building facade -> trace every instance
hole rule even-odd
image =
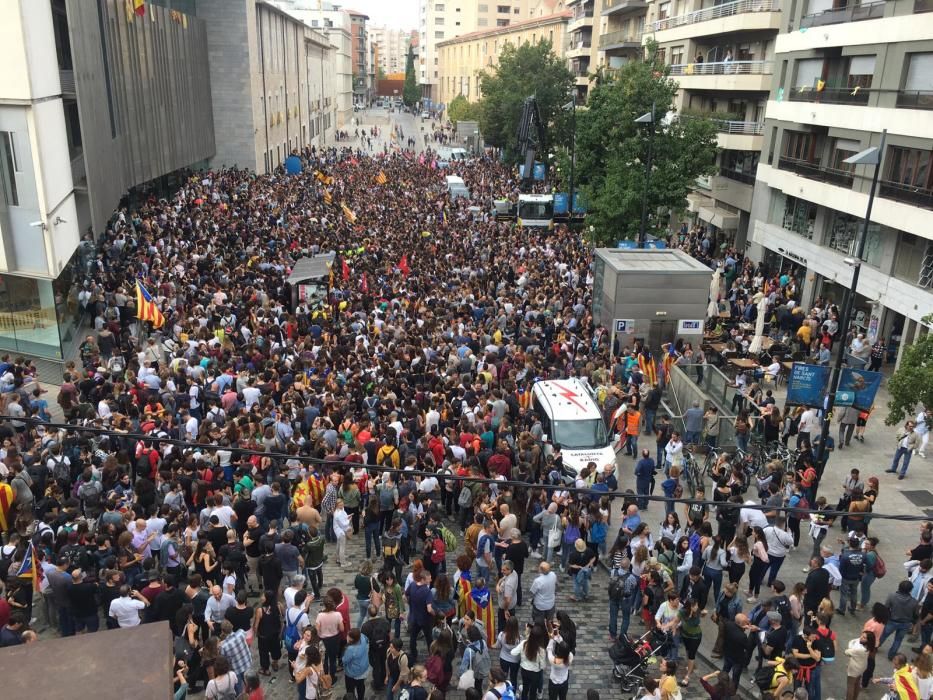
[[[642,40],[657,42],[659,53],[671,67],[671,76],[680,86],[675,105],[681,119],[702,117],[713,119],[718,128],[719,161],[717,175],[699,179],[695,190],[688,198],[689,207],[688,222],[709,229],[717,241],[743,241],[750,226],[755,173],[762,144],[765,108],[774,73],[774,45],[784,14],[781,0],[739,0],[707,6],[699,0],[652,0],[649,4]]]
[[[881,146],[881,130],[887,129],[875,198],[854,305],[854,319],[872,337],[884,337],[900,356],[904,348],[930,330],[919,321],[933,309],[933,15],[928,2],[899,0],[836,8],[832,3],[813,0],[786,8],[774,48],[774,82],[770,85],[748,242],[750,254],[779,266],[800,280],[805,308],[819,296],[841,305],[845,288],[851,284],[851,265],[866,209],[874,166],[852,166],[842,161],[866,148]]]
[[[220,135],[212,165],[242,167],[267,174],[283,163],[289,152],[308,145],[322,146],[336,125],[337,111],[334,80],[335,53],[326,37],[272,4],[255,0],[198,0],[198,11],[209,20],[208,42],[215,128]]]
[[[380,69],[386,75],[405,72],[408,49],[411,42],[412,30],[404,30],[385,27],[371,27],[369,31],[371,45],[377,48],[378,56],[376,62],[377,76]]]
[[[202,167],[215,153],[206,21],[148,3],[142,17],[128,11],[122,0],[87,3],[80,0],[11,0],[0,4],[0,50],[5,68],[0,75],[0,348],[53,360],[62,358],[77,342],[80,317],[77,296],[88,272],[81,237],[88,231],[101,232],[128,189],[158,180],[164,181],[190,167]]]
[[[496,66],[500,54],[506,45],[520,45],[526,43],[536,43],[542,40],[550,41],[556,53],[560,55],[564,52],[567,26],[571,13],[565,12],[535,18],[488,30],[469,33],[437,44],[439,63],[437,90],[438,100],[446,105],[460,94],[470,101],[477,101],[481,96],[479,74]]]

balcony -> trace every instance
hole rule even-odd
[[[881,181],[879,184],[879,193],[881,197],[917,206],[926,209],[933,209],[933,191],[900,183],[888,181]]]
[[[868,88],[855,87],[833,88],[824,87],[821,91],[814,87],[797,87],[790,90],[789,101],[816,102],[828,104],[838,104],[867,105],[871,93],[879,91]]]
[[[748,121],[713,120],[717,127],[719,133],[746,135],[761,135],[764,130],[764,122]]]
[[[670,65],[670,76],[692,76],[731,75],[754,75],[771,74],[773,70],[773,62],[761,60],[709,62]]]
[[[903,90],[898,91],[896,105],[897,107],[906,108],[928,110],[933,109],[933,91],[912,91]]]
[[[662,31],[673,28],[741,14],[768,12],[778,12],[782,9],[780,0],[735,0],[737,1],[722,4],[685,14],[658,20],[648,25],[645,29],[650,32]]]
[[[626,49],[636,49],[640,48],[642,44],[640,36],[633,36],[623,31],[617,31],[599,35],[598,48],[601,50]]]
[[[915,0],[914,5],[914,13],[918,14],[933,11],[933,0]]]
[[[73,186],[78,189],[86,190],[87,186],[86,167],[83,151],[79,151],[76,156],[71,159],[70,164],[72,176]]]
[[[74,73],[72,70],[59,70],[61,91],[63,95],[76,95],[76,91]]]
[[[694,90],[763,91],[770,90],[773,62],[762,60],[748,60],[745,61],[709,62],[682,64],[674,64],[670,66],[670,75],[676,79],[682,89]]]
[[[778,165],[778,169],[789,171],[810,179],[844,187],[851,188],[854,178],[852,172],[831,168],[821,167],[819,164],[785,157],[780,157]]]
[[[569,20],[567,31],[571,33],[587,27],[591,27],[593,23],[593,13],[592,9],[586,10],[588,11],[575,13]]]
[[[567,58],[578,58],[584,56],[589,56],[592,42],[589,40],[582,40],[580,41],[572,42],[568,47],[565,54]]]
[[[625,14],[646,12],[648,3],[644,0],[606,0],[602,14],[604,17],[612,14],[624,15]]]
[[[853,2],[845,6],[826,10],[821,12],[803,16],[800,22],[800,27],[805,28],[880,18],[884,16],[886,0],[876,0],[875,2],[863,3],[857,3]]]
[[[756,180],[755,173],[748,173],[726,168],[721,168],[719,174],[722,177],[748,185],[754,185]]]

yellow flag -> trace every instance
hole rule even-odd
[[[381,185],[385,185],[387,182],[387,178],[384,173],[385,172],[380,171],[376,177],[375,179],[378,184]]]
[[[818,80],[816,86],[816,92],[820,92],[824,89],[825,85],[825,81],[821,80]]]
[[[325,203],[329,205],[332,204],[332,196],[330,192],[329,191],[325,191],[323,197]]]
[[[345,217],[351,224],[355,224],[357,219],[355,214],[346,204],[342,203],[341,208]]]

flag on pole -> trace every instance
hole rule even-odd
[[[10,530],[9,518],[11,513],[15,495],[11,486],[6,483],[0,483],[0,532],[6,532]]]
[[[674,364],[677,358],[677,354],[673,343],[668,343],[662,348],[664,349],[663,366],[665,377],[669,377],[670,373],[670,369]]]
[[[407,254],[404,254],[401,259],[398,265],[399,270],[401,271],[403,275],[407,277],[410,272],[410,268],[408,264],[407,258]]]
[[[356,223],[357,218],[354,212],[344,203],[342,203],[341,206],[342,211],[346,219],[352,224]]]
[[[387,178],[384,172],[380,171],[375,178],[376,182],[380,185],[385,185],[387,182]]]
[[[638,365],[641,370],[645,380],[651,387],[657,384],[657,369],[655,360],[651,353],[647,348],[643,348],[641,352],[638,356]]]
[[[817,92],[821,92],[824,90],[825,86],[825,81],[821,80],[818,80],[816,86],[816,90]]]
[[[137,279],[137,318],[141,321],[149,321],[153,324],[154,328],[160,328],[164,323],[164,317],[149,293],[143,286],[141,282]]]
[[[38,591],[42,574],[37,560],[32,542],[30,542],[25,553],[23,561],[16,573],[17,578],[29,578],[32,582],[34,591]]]
[[[350,276],[350,269],[346,261],[347,260],[342,260],[342,279],[344,282],[348,280]]]
[[[145,15],[146,11],[145,4],[145,0],[133,0],[134,13],[141,17]]]

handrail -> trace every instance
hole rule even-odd
[[[611,44],[626,43],[636,43],[641,45],[641,41],[640,37],[635,36],[628,32],[620,30],[599,35],[598,44],[599,48],[602,48]]]
[[[759,135],[763,133],[764,129],[764,122],[754,121],[730,120],[716,119],[712,113],[708,115],[681,115],[681,118],[692,119],[708,119],[714,123],[719,133],[753,135]]]
[[[652,31],[661,31],[677,27],[745,13],[781,11],[781,4],[779,0],[737,0],[733,2],[725,3],[685,14],[653,21],[650,25]]]
[[[836,7],[803,16],[800,21],[800,27],[805,28],[854,21],[859,21],[883,17],[886,0],[876,0],[875,2],[859,3],[854,1],[844,7]]]
[[[688,75],[722,75],[737,74],[741,75],[750,74],[769,74],[773,72],[773,61],[767,60],[747,60],[745,61],[729,61],[676,64],[670,64],[671,75],[681,76]]]

